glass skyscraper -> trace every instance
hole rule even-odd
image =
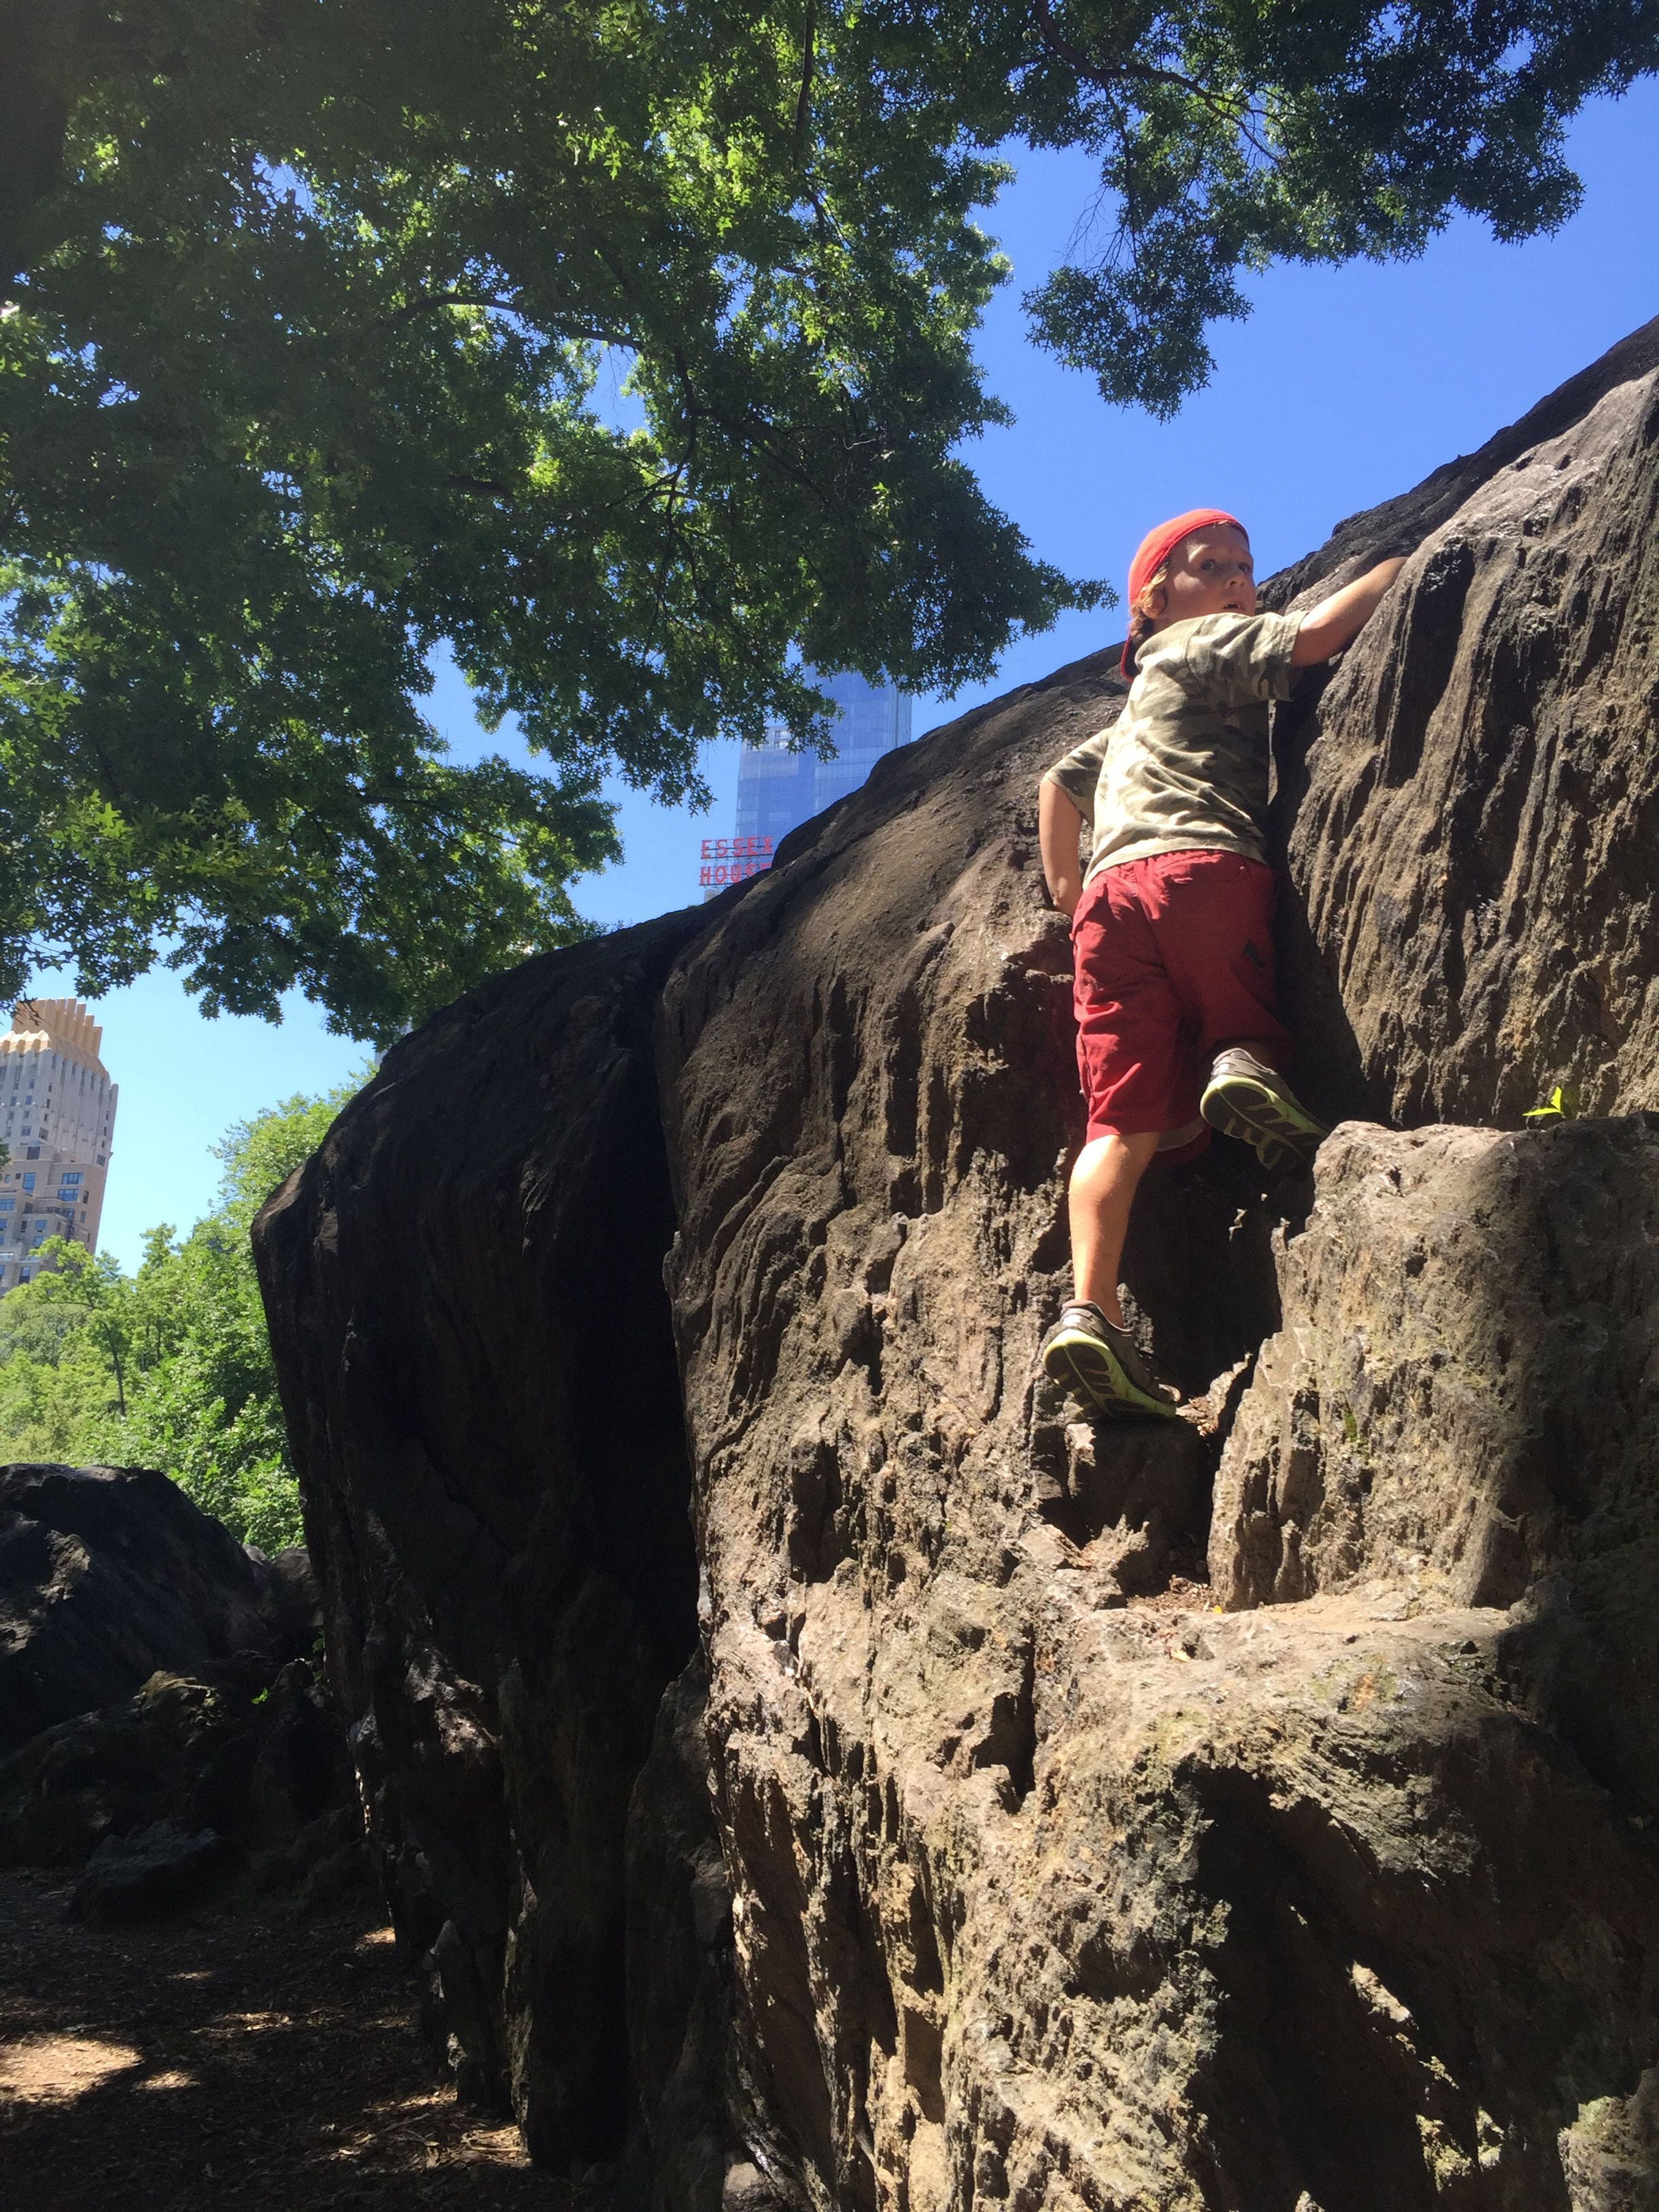
[[[832,760],[789,750],[787,735],[773,730],[761,746],[745,748],[739,762],[736,830],[733,838],[703,840],[702,881],[705,896],[767,866],[781,837],[865,782],[878,757],[910,741],[912,700],[892,685],[878,687],[851,672],[815,679],[834,705],[832,732],[837,752]]]

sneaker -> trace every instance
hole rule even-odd
[[[1328,1132],[1296,1098],[1283,1078],[1246,1050],[1235,1048],[1218,1055],[1200,1104],[1204,1119],[1212,1127],[1253,1146],[1266,1166],[1273,1168],[1294,1160],[1310,1164]]]
[[[1045,1372],[1095,1412],[1118,1419],[1177,1418],[1176,1404],[1158,1382],[1128,1331],[1113,1323],[1094,1303],[1068,1304],[1042,1344],[1042,1359]]]

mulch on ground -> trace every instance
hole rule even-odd
[[[297,1919],[217,1907],[134,1929],[94,1929],[64,1917],[73,1883],[41,1874],[0,1871],[0,2165],[5,2203],[30,2212],[196,2211],[240,2203],[265,2212],[410,2207],[450,2212],[599,2212],[598,2192],[577,2191],[530,2168],[515,2131],[459,2107],[414,2029],[415,1991],[377,1906],[356,1903],[319,1918]]]

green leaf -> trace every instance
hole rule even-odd
[[[1581,1106],[1581,1088],[1575,1081],[1553,1086],[1547,1103],[1544,1106],[1527,1110],[1522,1117],[1528,1122],[1573,1120],[1579,1116]]]

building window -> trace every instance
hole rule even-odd
[[[33,1172],[24,1174],[22,1180],[22,1188],[27,1192],[32,1192],[35,1189],[36,1177]]]
[[[39,1144],[26,1148],[26,1158],[31,1160],[34,1160],[40,1158],[40,1150]],[[23,1133],[28,1134],[27,1128]]]

